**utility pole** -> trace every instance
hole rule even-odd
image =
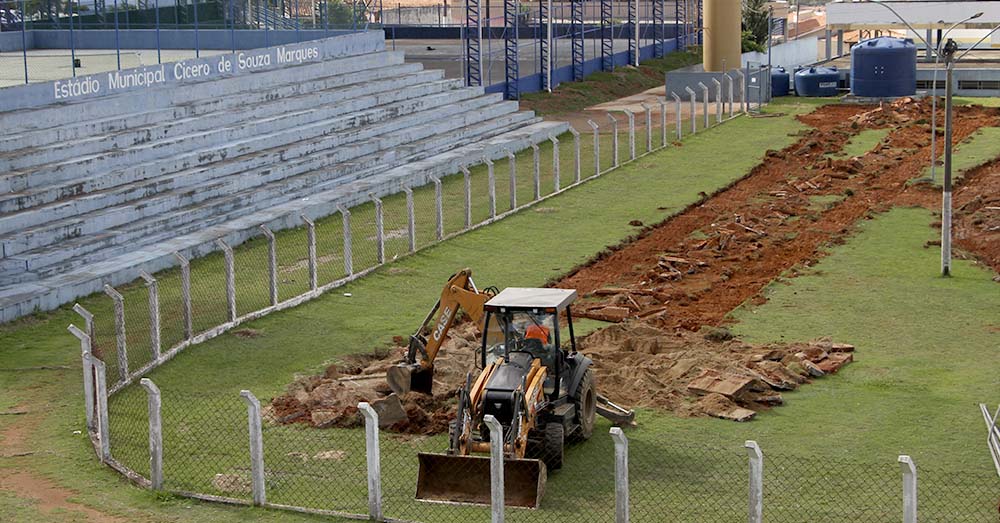
[[[942,200],[941,247],[941,274],[946,277],[950,275],[951,261],[952,197],[952,160],[953,82],[954,56],[959,44],[949,38],[943,49],[943,56],[945,60],[946,68],[945,133],[943,196]]]

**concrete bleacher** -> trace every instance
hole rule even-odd
[[[544,122],[512,103],[415,64],[404,63],[402,53],[384,51],[384,44],[375,51],[349,51],[335,58],[214,80],[26,110],[0,112],[0,322],[38,310],[46,310],[101,289],[105,283],[116,285],[136,279],[140,270],[152,272],[175,264],[174,251],[194,258],[214,250],[216,237],[236,245],[256,233],[260,224],[277,229],[301,225],[300,214],[316,218],[367,200],[369,194],[387,195],[458,171],[460,167],[529,147],[567,129],[564,123]]]

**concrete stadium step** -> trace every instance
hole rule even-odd
[[[274,98],[266,95],[248,100],[242,97],[231,97],[241,103],[240,107],[200,114],[194,110],[192,115],[160,121],[147,125],[103,133],[90,133],[87,137],[70,140],[56,140],[46,136],[40,138],[46,145],[23,148],[0,154],[0,172],[36,168],[46,165],[102,153],[117,153],[132,147],[147,146],[169,140],[175,141],[193,133],[241,123],[253,123],[270,116],[315,108],[356,95],[358,89],[367,86],[370,93],[393,88],[392,83],[421,72],[420,64],[399,64],[355,75],[342,75],[333,86],[320,86],[309,92],[281,98]],[[425,71],[425,76],[441,78],[444,74],[434,71]],[[198,141],[204,145],[212,143],[203,141],[210,136],[201,136]]]
[[[460,80],[441,80],[398,92],[394,95],[418,97],[380,106],[322,122],[319,130],[303,129],[291,138],[303,138],[298,142],[264,135],[230,145],[230,151],[198,151],[176,159],[168,159],[153,165],[143,165],[93,177],[78,184],[70,184],[66,190],[71,194],[85,189],[88,193],[56,201],[51,204],[0,216],[0,245],[6,234],[41,224],[50,224],[60,219],[80,216],[90,212],[139,200],[144,206],[155,194],[207,183],[225,176],[237,175],[261,183],[293,174],[297,171],[291,162],[304,157],[311,168],[321,166],[319,162],[350,158],[326,158],[316,155],[333,147],[406,126],[419,124],[430,116],[444,114],[450,104],[467,104],[461,107],[476,107],[487,102],[471,100],[482,92],[478,89],[457,89]],[[265,169],[255,177],[246,176],[252,169]],[[3,251],[8,257],[16,250],[8,246]]]
[[[324,108],[325,105],[360,97],[370,92],[374,95],[387,92],[389,96],[398,95],[398,91],[419,88],[424,84],[442,79],[443,75],[438,71],[421,71],[416,73],[400,77],[351,85],[340,89],[318,93],[305,103],[318,107],[312,111],[306,110],[301,113],[298,122],[288,121],[279,114],[269,118],[247,120],[245,124],[216,128],[125,148],[76,157],[63,161],[13,172],[0,177],[0,188],[16,191],[68,181],[106,171],[122,165],[141,163],[190,151],[194,147],[202,147],[248,136],[267,134],[293,129],[312,117],[312,113],[316,112],[315,120],[332,111],[351,111],[353,106],[359,110],[365,107],[360,103]],[[372,97],[364,97],[365,101],[371,102]],[[302,108],[293,105],[293,110]]]
[[[475,143],[455,148],[437,155],[320,193],[311,195],[309,200],[297,199],[224,223],[203,228],[197,232],[178,236],[73,270],[37,281],[0,287],[0,321],[8,321],[38,309],[47,310],[78,297],[100,291],[104,284],[119,285],[134,280],[141,269],[151,273],[176,265],[173,252],[179,252],[192,259],[216,250],[214,239],[223,238],[233,246],[259,234],[257,226],[266,224],[274,230],[302,225],[298,215],[303,214],[313,219],[333,214],[339,205],[352,206],[367,199],[370,192],[379,197],[398,191],[401,186],[426,184],[434,175],[438,177],[458,172],[459,166],[476,164],[484,157],[499,159],[505,157],[508,150],[520,150],[567,130],[567,124],[555,122],[540,122],[536,123]]]
[[[515,103],[499,103],[499,96],[490,95],[436,108],[402,118],[396,118],[384,124],[361,128],[363,133],[353,136],[361,140],[344,143],[345,134],[336,134],[327,139],[324,149],[333,151],[320,155],[315,149],[295,163],[284,162],[279,170],[274,170],[274,162],[266,162],[259,177],[240,170],[232,176],[213,179],[209,184],[165,192],[132,204],[106,208],[90,213],[73,215],[67,219],[47,222],[39,226],[13,232],[2,237],[4,258],[16,258],[17,254],[57,243],[70,238],[94,233],[148,216],[163,213],[220,195],[255,187],[275,180],[283,180],[277,185],[272,184],[267,192],[281,194],[297,189],[293,184],[298,183],[305,187],[314,185],[318,180],[292,176],[295,174],[347,162],[354,158],[370,154],[434,135],[442,124],[434,122],[452,116],[450,123],[465,126],[478,122],[484,132],[497,123],[491,120],[517,110]],[[182,219],[195,219],[195,214],[185,214]],[[163,227],[172,228],[177,224],[162,224]],[[414,125],[428,120],[435,123]],[[275,152],[275,156],[282,157],[282,152]],[[35,213],[36,217],[45,213]]]
[[[162,241],[212,225],[234,219],[252,212],[283,204],[290,199],[312,200],[313,193],[369,177],[373,177],[393,166],[403,167],[421,161],[457,145],[461,146],[516,129],[536,120],[531,113],[510,113],[490,121],[493,131],[479,121],[440,135],[432,135],[412,145],[421,153],[405,157],[388,158],[396,154],[385,149],[352,162],[338,163],[335,168],[298,176],[294,181],[284,180],[267,186],[267,191],[251,189],[201,202],[168,214],[155,214],[143,219],[110,228],[105,232],[80,237],[5,260],[6,277],[0,279],[0,285],[34,280],[125,253],[139,245]],[[397,142],[408,139],[409,134],[404,131],[398,132],[396,137],[388,136],[376,139]],[[21,271],[31,271],[16,275],[13,264],[22,262]]]
[[[27,130],[49,128],[78,122],[82,113],[91,118],[99,118],[154,108],[162,108],[185,103],[190,100],[217,98],[244,91],[262,89],[317,77],[327,71],[333,61],[346,57],[362,57],[385,51],[384,35],[379,32],[357,33],[334,38],[352,41],[327,60],[280,66],[247,74],[217,78],[209,77],[202,81],[186,83],[182,90],[171,84],[92,99],[53,104],[48,106],[32,109],[33,120],[26,122],[18,110],[0,113],[0,129],[13,129],[23,132]]]
[[[131,129],[165,123],[215,112],[224,112],[244,106],[265,103],[325,90],[349,84],[389,77],[394,73],[388,68],[404,65],[403,52],[381,52],[372,54],[332,60],[320,66],[316,65],[316,72],[323,75],[307,80],[285,79],[286,84],[252,90],[238,90],[223,96],[196,99],[197,93],[186,92],[188,98],[171,107],[155,109],[146,107],[130,112],[123,110],[110,116],[99,118],[86,117],[78,119],[76,123],[23,132],[15,127],[4,130],[4,135],[0,136],[0,153],[64,142]],[[405,74],[421,69],[420,64],[406,64],[406,68],[399,74]]]

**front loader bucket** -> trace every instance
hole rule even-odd
[[[412,391],[430,395],[432,393],[433,377],[433,367],[426,369],[422,369],[420,365],[403,363],[390,367],[386,373],[386,380],[392,391],[399,395],[402,395]]]
[[[469,456],[423,453],[418,453],[419,467],[416,498],[420,500],[470,504],[491,505],[490,457],[482,456]],[[504,459],[504,491],[505,505],[530,508],[537,508],[543,495],[547,477],[547,470],[542,461],[530,459]]]

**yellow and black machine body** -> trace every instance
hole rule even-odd
[[[459,394],[457,415],[450,428],[449,448],[442,454],[419,453],[419,470],[416,498],[424,500],[480,504],[490,504],[489,452],[492,438],[503,438],[505,499],[507,505],[536,508],[541,501],[548,473],[561,468],[565,442],[587,440],[592,434],[597,413],[619,424],[633,424],[634,412],[617,406],[598,395],[590,359],[577,352],[573,331],[571,305],[577,296],[576,290],[541,288],[509,288],[491,297],[483,306],[482,328],[483,340],[477,359],[481,370],[477,377],[469,376]],[[493,415],[502,425],[504,434],[490,434],[483,420],[485,415]],[[560,323],[564,317],[566,333]]]

